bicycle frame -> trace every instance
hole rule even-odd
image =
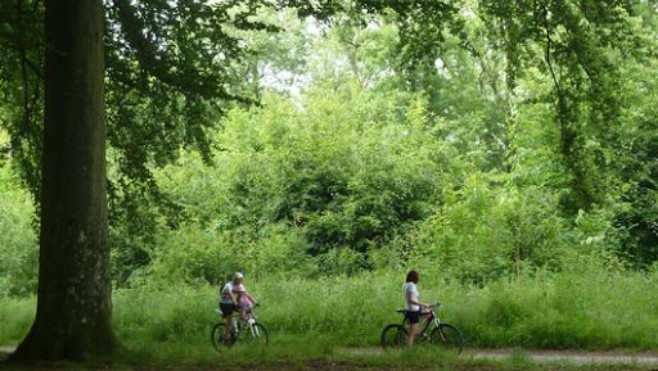
[[[268,331],[265,326],[257,321],[256,317],[251,308],[243,312],[239,312],[234,313],[228,317],[223,317],[219,323],[215,323],[211,331],[211,341],[215,350],[219,351],[223,347],[230,347],[242,338],[247,338],[248,340],[257,340],[262,347],[267,346],[269,339]],[[221,316],[223,314],[219,308],[214,310]],[[251,341],[248,343],[254,343]]]
[[[419,331],[415,331],[415,336],[422,340],[431,344],[436,344],[447,349],[455,350],[458,354],[461,352],[463,343],[463,336],[460,330],[453,325],[446,323],[439,319],[437,314],[440,304],[430,305],[428,312],[420,313],[423,318],[423,322],[417,324]],[[407,316],[405,316],[401,324],[397,323],[389,324],[385,326],[381,334],[381,344],[385,349],[402,347],[407,343],[410,330]],[[395,311],[400,314],[406,314],[404,309],[399,309]]]
[[[437,314],[438,309],[440,305],[438,303],[430,306],[430,311],[427,313],[421,313],[421,316],[426,317],[424,324],[422,326],[420,332],[419,330],[416,336],[430,337],[427,333],[426,333],[433,323],[436,328],[440,327],[441,322]],[[409,328],[409,323],[406,317],[402,321],[402,325]]]
[[[251,332],[252,336],[257,337],[260,335],[257,328],[253,326],[256,322],[256,318],[254,314],[252,309],[248,309],[246,313],[246,318],[242,318],[241,313],[235,313],[231,315],[231,323],[230,327],[232,331],[236,331],[236,335],[240,333],[240,329],[246,324],[246,326]],[[237,325],[237,328],[234,327]]]

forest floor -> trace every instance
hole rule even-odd
[[[558,350],[488,349],[467,349],[456,359],[435,361],[426,358],[418,360],[407,357],[402,360],[391,359],[387,353],[377,348],[337,348],[333,356],[326,358],[290,359],[259,361],[218,362],[221,364],[184,360],[179,364],[167,364],[146,362],[137,364],[120,362],[108,364],[86,364],[82,365],[69,363],[41,364],[36,365],[36,369],[88,369],[101,370],[114,369],[137,370],[257,370],[293,370],[328,371],[367,370],[434,370],[438,369],[457,370],[634,370],[658,371],[658,353],[638,352]],[[24,368],[2,362],[15,350],[15,346],[0,346],[0,369],[33,369],[35,365]]]

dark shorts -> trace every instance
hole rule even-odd
[[[223,317],[227,317],[231,315],[236,311],[239,309],[233,304],[220,303],[220,309],[222,313]]]
[[[420,311],[406,311],[405,313],[405,317],[409,322],[411,324],[415,324],[419,323],[420,319]]]

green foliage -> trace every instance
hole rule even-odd
[[[274,272],[297,271],[313,274],[316,269],[305,253],[306,243],[300,231],[296,233],[280,225],[271,225],[260,231],[257,238],[241,232],[219,233],[211,229],[202,230],[195,226],[182,226],[179,230],[165,234],[160,241],[155,261],[150,268],[151,276],[142,277],[141,281],[148,279],[167,284],[174,282],[206,282],[217,283],[229,278],[233,272],[241,270],[256,276]]]
[[[423,222],[419,227],[412,244],[423,247],[412,251],[412,265],[423,267],[466,282],[480,283],[493,279],[540,267],[555,269],[563,266],[563,260],[574,243],[574,234],[567,226],[566,221],[559,216],[557,198],[537,187],[519,190],[510,189],[499,193],[493,182],[474,175],[468,179],[463,188],[458,190],[447,188],[444,192],[445,206],[432,217]]]
[[[362,1],[279,2],[275,12],[269,2],[133,2],[118,0],[108,3],[107,71],[110,219],[116,326],[121,337],[142,350],[175,349],[182,343],[205,348],[217,296],[216,287],[238,270],[247,273],[248,285],[264,303],[259,313],[276,338],[307,345],[320,354],[333,346],[374,346],[384,323],[400,320],[392,310],[401,305],[400,284],[407,267],[421,269],[423,299],[445,302],[445,319],[462,327],[471,345],[484,347],[615,348],[649,349],[655,346],[658,233],[658,144],[656,34],[658,27],[652,2],[602,1],[598,2],[465,0],[456,2]],[[41,2],[25,1],[22,13],[0,4],[0,45],[9,52],[0,56],[0,122],[9,135],[0,139],[0,324],[0,342],[16,343],[33,317],[31,295],[35,293],[38,252],[34,226],[34,203],[24,188],[37,195],[42,84],[38,72],[44,45],[38,20],[43,16]]]
[[[34,210],[32,200],[29,194],[20,188],[20,182],[12,172],[10,162],[0,166],[0,200],[0,206],[0,297],[5,295],[22,296],[35,293],[37,284],[38,258],[38,246],[32,223]]]
[[[538,1],[533,3],[518,1],[501,2],[491,1],[480,1],[478,5],[489,28],[501,39],[501,47],[508,61],[507,76],[510,87],[514,88],[526,75],[528,68],[535,67],[550,80],[552,86],[550,91],[540,99],[551,103],[555,116],[553,120],[560,132],[557,149],[570,183],[570,193],[565,196],[565,207],[575,214],[580,209],[589,209],[605,201],[608,179],[604,176],[605,166],[601,161],[607,151],[616,141],[609,127],[624,125],[621,113],[626,102],[621,95],[624,79],[622,66],[627,62],[645,58],[641,29],[633,19],[631,2],[607,1],[574,4],[567,2]]]
[[[623,138],[628,145],[604,145],[588,111],[594,103],[581,100],[577,120],[587,120],[587,129],[574,134],[587,139],[577,161],[563,162],[565,131],[553,100],[555,81],[545,66],[528,66],[524,74],[514,75],[515,91],[501,83],[506,54],[496,54],[489,44],[494,34],[478,39],[492,24],[464,16],[459,34],[441,39],[445,49],[435,71],[410,89],[396,73],[396,26],[387,15],[367,18],[377,26],[359,24],[344,16],[311,46],[312,59],[307,69],[313,80],[301,97],[264,94],[263,107],[230,110],[223,128],[213,134],[216,145],[212,167],[204,167],[199,156],[183,152],[177,164],[156,173],[157,182],[189,223],[173,228],[154,251],[160,278],[175,270],[188,280],[212,281],[242,266],[256,272],[266,269],[282,272],[293,270],[305,275],[349,273],[408,263],[430,267],[446,265],[455,279],[479,284],[523,271],[568,269],[574,256],[605,256],[613,265],[624,264],[604,253],[611,250],[626,258],[652,262],[652,182],[634,183],[624,180],[613,153],[625,155],[624,164],[637,163],[643,175],[652,171],[649,160],[628,148],[642,142],[642,148],[651,148],[644,131],[636,130],[638,114],[630,100],[619,105],[618,130],[611,138]],[[655,79],[648,76],[629,80],[628,92],[644,92]],[[598,201],[584,208],[582,198],[588,191],[581,187],[600,187]],[[300,38],[313,38],[295,25],[296,35],[285,44],[300,50]],[[278,68],[305,71],[284,57]],[[636,64],[617,77],[630,76],[643,66]],[[609,169],[601,173],[600,155],[608,159]],[[615,22],[631,27],[632,21],[615,18]],[[641,201],[625,190],[635,189]],[[635,212],[634,203],[649,212]],[[180,238],[189,231],[193,239]],[[177,264],[182,260],[196,267]]]
[[[615,219],[621,236],[617,250],[637,267],[647,268],[658,258],[656,239],[658,235],[658,186],[655,181],[658,177],[658,137],[658,121],[655,110],[648,108],[658,104],[658,98],[653,94],[646,93],[658,88],[658,76],[653,68],[644,68],[638,65],[629,65],[625,71],[624,90],[627,95],[627,104],[622,113],[624,125],[611,128],[619,141],[614,144],[614,150],[608,153],[608,163],[614,168],[616,176],[609,177],[609,182],[615,185],[611,198],[617,203]],[[656,66],[655,60],[649,65]]]
[[[4,324],[0,329],[0,344],[18,344],[24,337],[27,333],[34,319],[36,306],[36,301],[34,297],[26,298],[13,298],[0,295],[0,320]]]
[[[404,110],[386,105],[378,108],[365,92],[350,105],[348,99],[338,99],[312,93],[301,110],[274,96],[266,97],[263,110],[235,110],[229,115],[217,137],[218,150],[214,166],[203,170],[199,157],[183,157],[179,165],[166,168],[158,177],[163,189],[193,218],[201,222],[209,239],[215,238],[214,249],[223,244],[225,251],[251,251],[265,248],[266,252],[256,254],[261,257],[293,255],[294,266],[300,267],[296,254],[305,252],[312,256],[329,255],[318,258],[320,272],[332,273],[353,271],[372,266],[368,253],[404,236],[411,226],[431,213],[438,199],[440,187],[460,166],[449,143],[432,135],[423,101],[410,97]],[[268,259],[269,269],[292,268],[289,264],[275,264],[282,259]],[[290,246],[278,248],[282,239],[275,234],[291,234],[282,240]],[[183,179],[191,186],[181,189],[178,185]],[[182,248],[188,244],[176,244]]]

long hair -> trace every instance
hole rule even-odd
[[[406,282],[413,282],[414,284],[418,283],[419,279],[419,275],[417,271],[416,270],[412,270],[410,271],[409,271],[406,277]]]

